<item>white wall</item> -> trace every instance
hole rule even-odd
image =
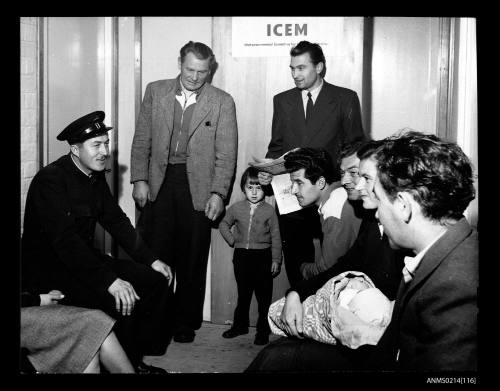
[[[135,226],[135,205],[132,195],[133,186],[130,183],[130,154],[133,136],[135,128],[135,111],[134,58],[135,17],[120,17],[118,20],[119,51],[118,56],[118,126],[118,155],[119,177],[118,200],[120,205],[131,221]]]
[[[69,151],[69,145],[65,142],[56,141],[56,137],[69,123],[82,116],[96,110],[105,110],[105,73],[104,18],[74,17],[49,17],[46,22],[47,34],[47,41],[45,46],[46,60],[45,90],[46,98],[45,112],[46,128],[46,144],[44,160],[44,164],[50,163]]]
[[[21,213],[20,217],[21,229],[23,233],[24,213],[27,193],[32,180],[39,168],[39,162],[38,149],[39,137],[38,132],[39,128],[38,123],[39,116],[38,107],[38,96],[39,92],[38,79],[38,64],[37,60],[38,44],[37,33],[38,25],[38,21],[36,17],[20,17],[21,50],[20,57],[20,106],[21,110],[20,115],[21,123],[20,132],[21,160],[20,171],[21,179],[20,183],[21,203]]]
[[[179,74],[178,63],[179,51],[189,40],[202,42],[211,47],[212,45],[212,17],[142,17],[142,90],[144,94],[147,83],[160,79],[174,78]]]
[[[376,17],[374,23],[372,75],[372,139],[382,139],[405,127],[410,127],[414,129],[428,133],[436,133],[436,117],[438,82],[439,18],[393,17]]]
[[[469,206],[465,214],[471,224],[476,227],[478,220],[478,200],[479,196],[478,191],[478,146],[477,141],[478,137],[477,74],[476,20],[473,18],[461,18],[459,22],[459,39],[458,62],[457,72],[458,72],[457,100],[456,104],[457,114],[457,142],[468,156],[471,159],[476,177],[475,185],[476,189],[476,197]]]

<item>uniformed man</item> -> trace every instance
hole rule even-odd
[[[105,179],[106,161],[109,156],[109,127],[104,124],[105,112],[95,111],[80,118],[68,125],[56,138],[61,141],[67,141],[70,146],[70,152],[42,169],[34,176],[27,195],[22,242],[22,289],[44,292],[57,288],[66,294],[61,304],[100,309],[117,319],[115,331],[137,373],[160,373],[166,370],[146,365],[142,360],[144,355],[164,355],[171,334],[168,329],[166,304],[172,276],[170,267],[156,257],[143,241],[112,195]],[[133,260],[115,259],[101,253],[94,246],[94,234],[97,221],[130,256]]]

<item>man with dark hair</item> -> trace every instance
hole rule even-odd
[[[373,188],[378,204],[377,217],[382,225],[392,247],[410,249],[414,257],[406,257],[402,280],[397,295],[391,323],[379,343],[388,362],[376,355],[373,363],[403,370],[477,370],[477,348],[478,240],[477,233],[469,224],[463,214],[470,202],[475,196],[471,163],[457,144],[442,140],[435,136],[411,131],[389,140],[378,154],[378,174]]]
[[[247,369],[248,372],[296,372],[305,371],[328,372],[336,370],[352,370],[364,368],[364,363],[373,353],[374,347],[366,345],[354,350],[339,344],[331,345],[303,338],[303,311],[302,302],[313,295],[331,279],[346,271],[357,271],[365,273],[389,300],[394,300],[401,277],[405,252],[393,250],[390,246],[387,237],[381,230],[375,216],[377,205],[373,192],[373,177],[376,172],[376,156],[384,141],[370,141],[366,143],[353,143],[342,147],[341,173],[342,183],[348,192],[351,203],[363,202],[364,213],[359,233],[352,247],[330,268],[310,279],[298,283],[287,291],[285,303],[281,317],[286,326],[288,335],[295,338],[283,337],[272,343],[260,352]]]
[[[189,41],[180,51],[178,62],[180,74],[176,79],[154,81],[147,85],[138,119],[131,152],[131,181],[134,185],[133,198],[142,210],[138,226],[149,246],[172,266],[176,275],[174,340],[178,342],[193,342],[195,331],[201,327],[212,222],[217,219],[223,210],[235,170],[237,150],[237,127],[235,105],[231,95],[209,84],[216,62],[212,50],[203,43]]]
[[[105,176],[106,161],[109,157],[109,128],[104,123],[105,113],[97,110],[74,121],[56,137],[61,141],[68,141],[70,152],[43,168],[35,175],[28,191],[22,240],[22,291],[35,292],[48,292],[55,289],[63,291],[65,296],[60,302],[67,305],[101,310],[116,319],[116,334],[137,373],[160,373],[166,370],[146,365],[142,361],[143,355],[164,355],[168,344],[168,320],[167,307],[169,295],[169,286],[173,279],[170,268],[145,244],[111,194]],[[134,260],[118,259],[102,254],[94,246],[95,227],[98,222]]]
[[[320,78],[324,78],[326,73],[326,61],[321,47],[316,43],[311,43],[307,41],[301,41],[295,46],[290,50],[290,55],[293,57],[297,57],[302,55],[308,52],[312,65],[316,66],[321,63],[323,63],[323,67],[319,73]]]
[[[361,222],[361,218],[356,215],[355,207],[349,202],[347,190],[342,186],[340,181],[334,181],[336,174],[330,156],[325,150],[309,148],[298,148],[285,156],[285,168],[289,171],[292,184],[291,192],[295,196],[302,207],[316,207],[320,217],[322,234],[321,239],[321,254],[317,259],[311,258],[301,259],[300,270],[304,279],[309,279],[326,270],[337,262],[338,258],[344,255],[352,245],[358,233]]]
[[[272,134],[266,157],[276,158],[297,147],[324,148],[330,155],[334,169],[334,181],[339,180],[338,171],[338,163],[339,151],[342,144],[365,138],[362,126],[360,103],[355,91],[330,84],[323,79],[326,71],[325,57],[321,48],[318,44],[302,41],[289,51],[291,56],[290,69],[296,87],[276,95],[273,100],[274,109],[272,124]],[[289,282],[292,286],[302,279],[299,267],[302,259],[314,256],[313,237],[320,235],[320,224],[316,214],[313,210],[306,208],[293,213],[279,215],[281,235],[283,242],[284,261]],[[262,172],[258,175],[262,185],[268,185],[272,179],[271,174]]]

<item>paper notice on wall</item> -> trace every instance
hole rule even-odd
[[[289,57],[290,49],[303,39],[320,45],[326,57],[332,54],[335,41],[338,37],[343,37],[344,17],[232,17],[232,57]]]
[[[291,193],[292,184],[289,173],[278,175],[274,175],[271,184],[279,211],[280,215],[286,214],[302,209],[295,196]]]

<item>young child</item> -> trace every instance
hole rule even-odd
[[[233,258],[234,273],[237,285],[238,297],[237,305],[234,314],[234,321],[232,327],[221,335],[225,338],[231,338],[248,333],[250,303],[254,290],[258,305],[258,319],[254,344],[263,346],[269,342],[270,327],[267,318],[269,308],[272,298],[273,277],[279,274],[281,266],[281,241],[278,223],[278,219],[273,207],[264,201],[264,192],[258,180],[258,169],[249,166],[242,175],[240,186],[246,199],[235,203],[228,208],[225,216],[218,228],[228,244],[235,248]]]

